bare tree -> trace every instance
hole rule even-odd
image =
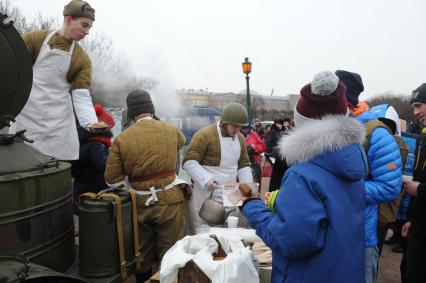
[[[39,29],[57,29],[59,26],[59,21],[53,17],[46,17],[39,13],[30,21],[28,21],[19,8],[12,5],[10,0],[0,0],[0,12],[8,15],[11,20],[13,20],[15,28],[22,34],[31,31]]]
[[[13,6],[11,4],[9,0],[0,0],[0,12],[9,16],[10,19],[14,21],[14,24],[16,28],[20,31],[24,30],[27,25],[26,20],[22,13],[20,9]]]
[[[89,55],[92,60],[93,70],[93,77],[91,91],[94,101],[99,102],[109,107],[125,106],[125,98],[128,93],[135,88],[152,89],[156,83],[154,79],[138,76],[134,70],[130,68],[131,64],[125,54],[117,52],[111,39],[103,33],[98,33],[92,35],[83,41],[82,45]]]
[[[55,30],[59,29],[60,25],[60,23],[58,19],[53,17],[47,17],[43,16],[40,12],[38,12],[31,22],[30,21],[25,29],[21,31],[22,33],[31,31],[36,30],[45,30],[43,29],[51,30]]]
[[[400,118],[409,121],[414,121],[413,111],[409,102],[409,96],[401,93],[396,94],[392,92],[388,91],[380,94],[365,101],[371,107],[378,105],[384,104],[388,104],[394,107],[399,115]]]

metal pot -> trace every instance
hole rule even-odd
[[[20,283],[24,282],[39,283],[88,283],[85,280],[75,277],[56,272],[43,266],[29,262],[28,258],[20,254],[4,252],[5,253],[0,253],[0,282],[7,282]]]
[[[224,224],[227,217],[230,211],[228,213],[222,203],[212,199],[212,193],[209,198],[206,199],[203,203],[199,212],[199,216],[209,224],[217,225],[221,225]]]

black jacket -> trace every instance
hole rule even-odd
[[[267,156],[272,157],[276,159],[280,159],[280,157],[277,149],[276,148],[278,142],[280,138],[284,135],[284,131],[280,129],[274,125],[273,124],[271,130],[266,137],[266,152]]]
[[[423,134],[417,151],[414,172],[413,176],[413,180],[421,183],[418,188],[418,196],[411,198],[410,205],[408,209],[408,219],[412,222],[412,226],[413,230],[421,234],[426,238],[426,135]]]
[[[281,137],[286,134],[284,130],[281,130],[273,124],[271,131],[268,134],[266,138],[266,155],[275,159],[275,160],[269,185],[269,191],[273,191],[278,189],[280,187],[283,176],[288,167],[285,161],[283,161],[281,157],[277,148],[277,145]]]

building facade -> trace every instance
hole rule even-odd
[[[253,118],[257,118],[263,120],[269,120],[277,118],[282,118],[287,116],[292,118],[293,114],[293,110],[299,98],[299,94],[291,94],[284,96],[270,96],[258,95],[254,94],[251,99]],[[178,91],[178,95],[180,96],[185,106],[190,107],[206,107],[215,108],[221,111],[224,107],[226,105],[232,102],[237,102],[246,105],[246,94],[239,94],[231,92],[223,93],[215,93],[204,90],[183,89]]]

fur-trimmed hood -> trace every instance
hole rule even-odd
[[[337,151],[346,147],[352,144],[362,144],[365,139],[365,130],[363,125],[355,119],[340,115],[331,115],[323,117],[321,120],[313,120],[296,129],[288,136],[282,137],[278,144],[278,148],[281,155],[286,161],[290,165],[311,160],[325,153]]]

